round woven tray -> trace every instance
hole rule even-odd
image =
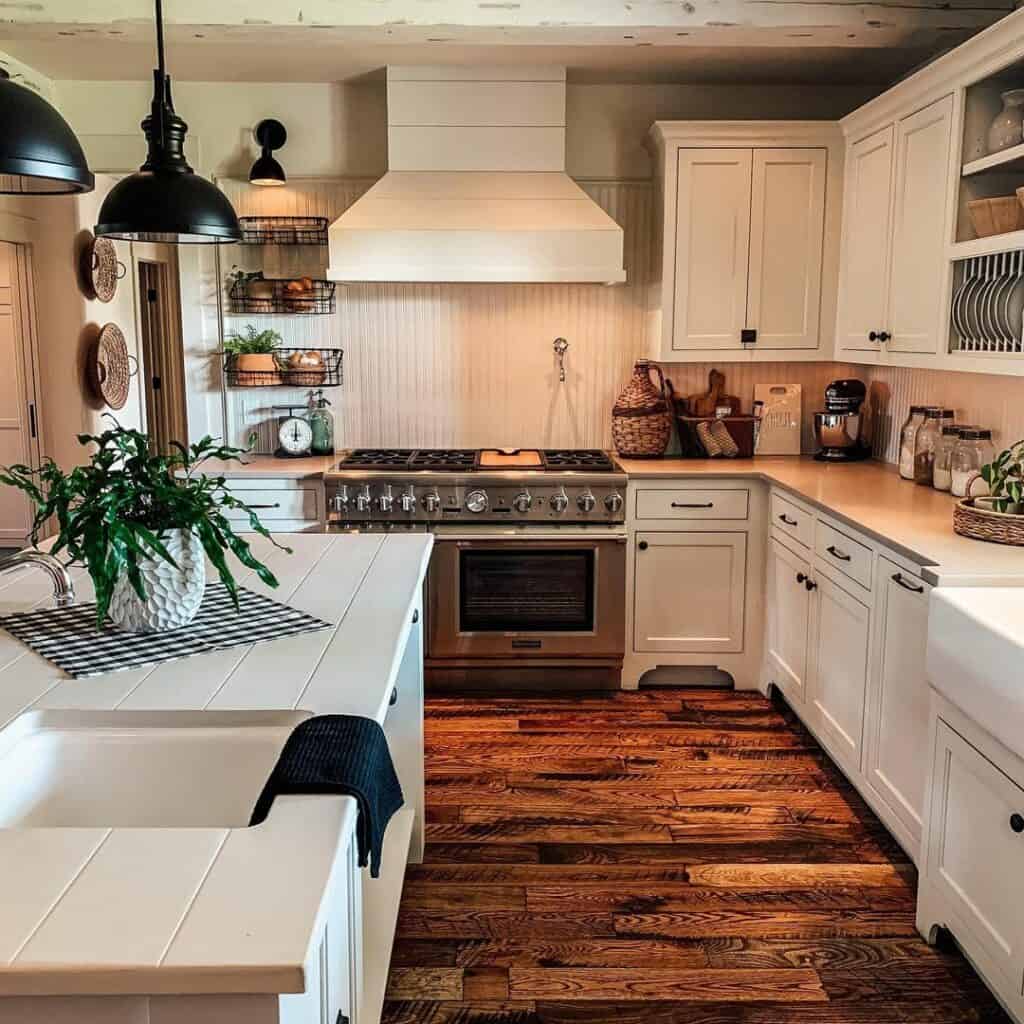
[[[108,323],[101,330],[97,338],[89,364],[89,372],[92,386],[97,395],[112,409],[119,410],[125,406],[129,393],[131,377],[133,373],[124,335],[116,324]]]
[[[83,276],[96,299],[105,303],[109,302],[115,297],[118,281],[125,276],[126,266],[118,260],[114,244],[108,238],[94,238],[89,246],[83,251],[82,262]]]
[[[1017,515],[995,512],[977,508],[970,499],[960,500],[954,507],[953,522],[955,533],[977,540],[1016,546],[1024,546],[1024,515]]]

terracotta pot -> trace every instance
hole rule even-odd
[[[282,380],[277,361],[274,353],[248,353],[235,356],[234,369],[242,375],[237,378],[237,385],[242,386],[260,386],[281,384]]]

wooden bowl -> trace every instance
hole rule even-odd
[[[1024,228],[1024,209],[1018,195],[971,200],[967,205],[970,218],[976,234],[980,238],[1003,234]]]

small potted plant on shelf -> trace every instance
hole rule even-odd
[[[24,491],[36,506],[31,537],[35,545],[45,525],[54,517],[60,530],[50,553],[66,551],[71,561],[85,564],[94,585],[98,628],[108,623],[126,632],[158,632],[187,625],[198,612],[205,589],[205,553],[238,608],[237,586],[226,558],[228,551],[270,587],[279,585],[271,571],[254,556],[247,541],[235,533],[227,512],[240,510],[253,530],[290,553],[273,539],[250,507],[226,490],[224,476],[201,473],[201,465],[209,459],[238,460],[245,450],[218,445],[208,436],[190,447],[173,441],[170,455],[153,454],[146,434],[119,425],[96,436],[82,434],[77,438],[82,445],[95,445],[90,462],[65,473],[49,458],[37,471],[23,464],[0,469],[0,482]]]
[[[264,386],[282,384],[282,378],[277,354],[282,342],[282,337],[278,332],[271,329],[260,331],[252,324],[247,324],[243,333],[234,332],[228,335],[224,343],[224,351],[228,358],[227,370],[234,375],[233,383],[239,386]]]
[[[979,506],[996,512],[1013,515],[1024,515],[1024,438],[1001,453],[991,462],[981,468],[981,476],[988,487],[988,496],[975,499],[975,503]]]

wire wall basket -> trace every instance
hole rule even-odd
[[[320,315],[335,313],[335,282],[325,280],[303,279],[269,279],[257,277],[244,280],[234,280],[229,289],[229,311],[233,314],[265,315],[270,314]]]
[[[341,386],[343,382],[343,350],[319,348],[279,348],[273,355],[273,360],[263,360],[270,364],[268,368],[252,369],[245,368],[246,357],[226,353],[224,369],[228,385],[234,387],[303,387],[316,388]]]
[[[966,353],[1024,354],[1024,250],[978,256],[962,261],[962,279],[953,296],[951,315],[954,337],[954,351]]]
[[[327,218],[310,216],[248,216],[239,218],[242,231],[241,244],[256,245],[311,245],[322,246],[327,245],[328,239],[327,232],[328,222]]]

